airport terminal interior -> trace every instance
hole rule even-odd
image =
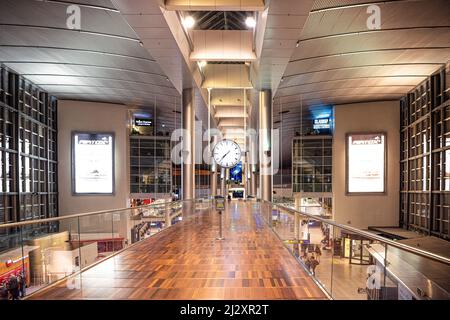
[[[450,0],[0,0],[0,300],[450,300]]]

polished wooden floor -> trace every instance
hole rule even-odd
[[[214,240],[218,234],[219,214],[206,210],[198,211],[185,217],[183,221],[164,231],[87,270],[75,279],[71,279],[32,296],[32,299],[215,299],[327,299],[322,292],[263,221],[257,204],[240,202],[228,204],[224,216],[224,241]]]

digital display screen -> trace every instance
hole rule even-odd
[[[237,165],[230,169],[230,180],[231,180],[237,183],[241,183],[242,181],[242,162],[239,162]]]
[[[347,182],[348,184],[347,189],[348,193],[385,193],[385,170],[386,166],[385,162],[386,156],[385,154],[386,134],[352,134],[347,136]]]
[[[152,119],[142,118],[135,118],[134,121],[135,126],[152,126],[153,124],[153,123]]]
[[[329,129],[331,128],[330,119],[331,118],[322,118],[320,119],[314,119],[313,128],[314,130],[318,130]]]
[[[73,174],[73,192],[76,194],[112,194],[114,191],[114,138],[113,134],[95,133],[73,133],[73,153],[72,162]]]

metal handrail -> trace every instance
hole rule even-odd
[[[334,221],[296,210],[279,204],[275,204],[269,201],[261,200],[261,203],[266,203],[274,207],[280,208],[292,214],[300,214],[307,217],[342,229],[365,237],[397,248],[447,265],[450,265],[450,259],[442,256],[419,249],[376,235],[372,233],[355,228],[350,226],[337,223]],[[57,217],[43,219],[39,219],[5,224],[0,224],[0,229],[19,227],[27,225],[44,223],[89,216],[112,213],[120,211],[127,211],[140,209],[155,208],[162,206],[172,205],[195,201],[195,199],[189,200],[180,200],[171,202],[161,203],[129,208],[112,209],[90,212],[68,215]]]
[[[121,211],[128,211],[141,209],[156,208],[160,206],[164,206],[178,204],[185,202],[190,202],[194,200],[177,200],[177,201],[161,203],[153,203],[153,204],[136,207],[112,209],[96,211],[76,214],[66,215],[57,217],[41,219],[37,219],[12,223],[0,224],[0,229],[7,228],[12,228],[27,225],[44,223],[76,218],[80,217],[84,217],[103,214],[114,213]]]
[[[300,214],[310,218],[342,229],[365,237],[397,248],[438,262],[450,265],[450,259],[442,256],[397,242],[380,236],[372,233],[355,228],[350,226],[337,223],[334,221],[296,210],[292,208],[277,204],[273,204],[271,201],[261,200],[262,203],[267,203],[271,205],[282,209],[292,214]]]

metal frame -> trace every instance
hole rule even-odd
[[[0,69],[2,81],[1,85],[2,99],[0,103],[3,109],[3,125],[8,117],[13,127],[11,134],[12,144],[0,148],[3,164],[5,164],[7,153],[9,157],[8,165],[13,164],[8,178],[5,171],[3,175],[3,189],[0,194],[5,215],[0,223],[5,223],[38,217],[45,218],[57,215],[58,211],[57,161],[57,127],[56,100],[38,86],[1,64]],[[30,164],[29,191],[21,191],[24,182],[23,171],[23,158],[29,159]],[[23,146],[27,134],[30,145],[30,152],[24,152]],[[30,197],[27,208],[31,206],[30,217],[25,215],[26,202],[24,197]],[[7,193],[6,188],[6,179],[12,180],[13,186]],[[3,136],[8,136],[4,125]]]
[[[132,198],[133,198],[139,195],[143,196],[148,197],[152,194],[155,196],[164,194],[171,195],[172,191],[172,164],[169,169],[170,180],[169,184],[158,184],[153,186],[158,186],[153,192],[141,192],[141,188],[145,185],[140,182],[137,184],[132,181],[132,177],[143,177],[141,170],[145,168],[153,168],[153,174],[159,170],[163,162],[158,163],[154,160],[157,158],[160,160],[169,160],[171,164],[170,157],[171,141],[169,136],[159,136],[129,135],[129,168],[130,166],[129,179],[130,193]],[[148,157],[141,154],[141,148],[142,150],[141,142],[144,140],[154,142],[154,146],[153,146],[155,154],[153,157]],[[160,157],[156,156],[156,149],[163,150],[168,150],[168,158],[164,157]],[[142,158],[153,158],[153,164],[143,165],[142,162]],[[166,192],[159,192],[159,187],[160,186],[170,186],[170,190]],[[156,143],[159,141],[165,143],[166,145],[163,149],[159,148],[160,147],[156,148]],[[137,174],[132,173],[131,168],[136,166],[139,170],[139,173]],[[139,155],[132,155],[131,150],[135,149],[139,150]],[[131,159],[136,157],[138,160],[138,164],[132,164]],[[133,142],[137,142],[137,146],[133,145],[132,141]],[[133,189],[137,186],[137,190]],[[154,128],[156,132],[156,125]]]
[[[275,208],[279,208],[286,212],[290,214],[300,214],[307,217],[341,229],[347,231],[351,233],[357,234],[365,238],[380,242],[383,244],[391,246],[408,252],[414,254],[448,265],[450,265],[450,259],[436,254],[400,243],[383,237],[370,232],[361,230],[350,226],[337,223],[334,221],[324,218],[296,210],[286,206],[272,203],[264,200],[259,200],[263,203],[267,203],[274,206]]]
[[[333,141],[333,135],[329,134],[319,134],[321,135],[301,136],[296,136],[292,138],[291,145],[291,172],[293,179],[294,177],[294,167],[301,168],[301,166],[294,161],[294,147],[297,141],[317,140],[321,140],[322,144],[322,149],[321,147],[322,153],[321,158],[324,159],[324,152],[325,148],[324,143],[325,140],[331,140],[331,144]],[[332,180],[331,183],[327,183],[321,182],[322,185],[331,184],[331,190],[328,192],[324,191],[320,192],[309,191],[311,192],[297,191],[294,190],[294,185],[299,183],[294,183],[294,178],[291,182],[292,186],[292,194],[301,194],[302,198],[315,197],[324,197],[324,198],[332,196]],[[333,150],[332,146],[330,148],[333,155]],[[322,163],[321,168],[326,166]],[[333,170],[333,164],[331,163],[332,172]],[[326,174],[322,173],[321,176],[326,176]],[[302,181],[300,184],[301,185],[305,184]],[[304,147],[300,148],[303,152]],[[300,177],[301,175],[296,174]],[[319,167],[318,165],[314,167]]]
[[[115,184],[115,132],[85,131],[72,131],[71,134],[71,176],[72,196],[87,196],[91,195],[102,196],[114,196],[116,191]],[[111,135],[112,139],[112,192],[110,193],[93,192],[87,193],[76,193],[75,168],[75,152],[74,139],[76,134],[87,134],[98,135],[96,134],[105,135]]]
[[[388,141],[388,137],[387,132],[383,131],[377,132],[350,132],[346,133],[345,138],[346,139],[345,144],[345,177],[346,192],[346,196],[360,196],[383,195],[387,195],[388,191],[387,185],[388,167],[387,162],[388,164],[388,147],[387,149]],[[349,192],[349,143],[349,138],[355,135],[384,135],[384,175],[383,179],[384,187],[382,192]]]
[[[400,219],[400,225],[407,229],[443,238],[450,239],[449,204],[445,199],[450,194],[450,190],[446,190],[445,179],[446,152],[450,151],[450,146],[441,140],[449,137],[448,125],[449,121],[448,114],[450,103],[447,80],[450,66],[447,65],[436,72],[421,83],[401,101],[401,164]],[[428,165],[424,168],[424,158]],[[416,162],[423,161],[420,165]],[[426,152],[422,149],[426,146]],[[422,136],[425,135],[425,142]]]

